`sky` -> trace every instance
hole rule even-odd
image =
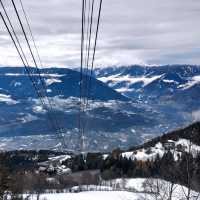
[[[176,64],[200,64],[200,0],[103,0],[102,10],[102,14],[99,32],[99,37],[97,45],[97,52],[95,62],[95,66],[99,66],[103,67],[110,66],[130,65],[134,64],[149,65]],[[81,14],[81,8],[82,0],[22,0],[29,19],[44,67],[80,67],[80,62]],[[22,64],[1,20],[0,21],[0,66],[21,66]],[[4,2],[22,44],[26,51],[26,55],[31,59],[21,31],[17,22],[10,0],[1,0]],[[15,0],[15,1],[22,15],[19,0]],[[95,9],[95,17],[94,21],[96,25],[97,9]],[[97,7],[99,0],[95,0]]]

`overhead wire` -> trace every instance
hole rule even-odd
[[[87,110],[89,107],[89,100],[90,96],[91,84],[94,66],[95,57],[97,44],[99,29],[102,5],[102,0],[100,0],[99,6],[98,7],[98,11],[97,24],[94,39],[94,44],[92,57],[91,64],[90,61],[91,44],[92,36],[93,19],[94,15],[94,4],[95,6],[94,0],[92,0],[92,6],[90,3],[91,3],[89,0],[89,5],[88,6],[84,5],[88,2],[85,0],[86,1],[83,0],[82,7],[82,25],[81,46],[81,71],[80,69],[81,76],[80,74],[81,78],[80,84],[81,82],[80,102],[81,102],[80,109],[82,113],[83,116],[84,114],[86,119],[86,114]],[[87,33],[86,38],[85,59],[85,72],[84,74],[85,80],[83,80],[83,61],[84,41],[84,32],[85,18],[86,12],[87,11],[88,11],[87,20]],[[82,122],[81,126],[81,143],[84,144],[84,140],[83,142],[84,137],[87,120],[83,118],[79,117]],[[82,86],[86,90],[82,91]],[[84,99],[82,104],[82,98]],[[86,11],[86,6],[88,9]]]
[[[35,83],[32,77],[27,64],[26,62],[27,62],[27,58],[25,62],[22,55],[20,51],[14,38],[8,26],[4,17],[0,11],[0,15],[7,30],[15,47],[22,62],[28,75],[31,82],[35,91],[36,91],[36,93],[41,102],[41,103],[43,106],[44,108],[44,103],[42,98],[41,97],[39,92],[38,91],[37,85]]]
[[[82,144],[83,148],[82,152],[83,150],[84,152],[84,148],[85,144],[84,141],[85,131],[87,127],[87,121],[88,123],[87,116],[87,106],[88,102],[87,95],[88,84],[89,66],[89,61],[88,59],[90,51],[91,41],[91,30],[92,26],[91,23],[92,19],[91,15],[93,16],[94,4],[94,0],[92,0],[92,4],[91,5],[91,0],[87,0],[89,1],[89,5],[85,7],[87,7],[87,26],[86,40],[85,53],[85,69],[83,85],[84,91],[83,93],[84,97],[83,108],[83,112],[85,117],[83,118],[82,135],[82,141],[81,141],[83,145]],[[92,14],[90,14],[91,12]]]
[[[89,57],[90,53],[91,39],[92,24],[94,4],[94,0],[92,0],[92,6],[91,4],[91,0],[89,0],[89,4],[87,20],[87,37],[85,53],[85,74],[84,72],[85,76],[85,88],[84,86],[85,92],[85,108],[86,110],[87,100],[87,91],[88,83],[89,67]]]
[[[60,127],[59,122],[55,114],[54,113],[52,103],[49,98],[47,94],[47,88],[45,82],[41,76],[40,70],[39,68],[36,60],[32,50],[31,47],[30,43],[24,28],[23,25],[22,21],[19,15],[18,9],[16,7],[14,0],[11,0],[15,11],[19,22],[25,38],[27,44],[36,68],[36,70],[38,74],[40,82],[42,86],[42,92],[44,97],[49,105],[51,114],[52,114],[52,118],[54,119],[55,126],[57,127],[56,130],[57,128],[56,134],[58,130],[59,138],[60,136],[62,140],[62,144],[65,149],[66,143],[65,145],[64,135],[62,130],[64,129]],[[39,55],[38,48],[37,50],[36,44],[34,39],[33,34],[31,30],[30,24],[27,17],[26,13],[24,9],[22,1],[20,1],[21,5],[26,21],[29,28],[29,29],[33,43],[36,49],[41,66],[42,68],[42,64],[41,59]]]
[[[82,152],[83,148],[83,124],[82,120],[83,114],[83,70],[84,54],[84,42],[85,22],[85,12],[86,0],[82,0],[82,6],[81,27],[81,52],[80,75],[80,83],[79,81],[80,87],[80,92],[79,101],[80,105],[79,110],[79,126],[80,142],[80,152]]]
[[[87,52],[87,60],[86,65],[89,72],[89,62],[90,57],[91,45],[92,29],[93,24],[93,20],[94,6],[94,0],[92,0],[92,6],[90,16],[90,21],[87,23],[90,23],[89,38],[89,42]],[[88,106],[89,97],[88,99],[89,95],[89,91],[88,89],[89,83],[88,85],[89,73],[88,71],[86,78],[87,77],[86,83],[87,81],[86,90],[87,91],[86,98],[87,98],[86,105],[86,110]]]
[[[43,66],[41,58],[39,54],[39,51],[35,41],[35,39],[32,31],[31,28],[27,14],[23,5],[23,4],[22,0],[19,0],[20,2],[21,7],[26,21],[30,34],[31,37],[34,45],[34,47],[36,51],[38,59],[40,63],[41,68]]]
[[[98,13],[97,24],[95,34],[93,51],[91,63],[90,61],[91,43],[92,38],[92,34],[94,11],[94,6],[95,4],[93,0],[91,5],[91,0],[89,0],[89,5],[87,5],[88,0],[82,0],[82,15],[81,38],[81,57],[80,80],[79,84],[80,86],[80,91],[79,102],[80,106],[79,113],[79,124],[78,124],[81,142],[80,146],[80,150],[83,151],[84,145],[85,123],[85,113],[89,104],[90,95],[91,89],[91,83],[93,74],[97,43],[99,30],[100,18],[101,18],[102,0],[100,0],[98,7]],[[48,97],[47,92],[47,88],[45,82],[42,77],[38,65],[28,38],[21,19],[17,8],[14,1],[15,0],[11,0],[21,28],[29,50],[40,82],[37,82],[34,77],[27,59],[22,47],[10,20],[8,15],[5,11],[5,7],[3,6],[4,11],[7,19],[10,25],[12,34],[2,14],[0,13],[4,23],[11,38],[20,57],[28,75],[37,94],[39,99],[41,100],[42,105],[52,112],[51,120],[53,120],[53,125],[62,137],[63,135],[62,128],[59,127],[59,123],[56,116],[53,113],[53,108],[52,103]],[[35,41],[28,18],[23,5],[22,0],[20,2],[25,19],[37,54],[38,59],[40,63],[40,67],[42,67],[42,63],[37,46],[36,45]],[[86,38],[85,35],[85,28],[86,30]],[[84,71],[84,64],[85,66],[85,74]],[[2,6],[3,5],[1,0],[0,1]],[[65,139],[63,143],[65,146]],[[12,32],[15,35],[13,37]],[[85,21],[87,17],[87,22]]]
[[[88,89],[90,94],[91,84],[93,74],[94,64],[96,52],[97,43],[99,30],[99,27],[101,15],[102,4],[102,0],[100,0],[99,10],[98,15],[97,24],[95,36],[95,39],[93,52],[92,61],[90,73],[89,87]]]
[[[39,53],[35,40],[33,33],[31,29],[31,28],[27,14],[23,5],[23,4],[22,0],[19,0],[20,2],[21,7],[27,24],[30,34],[34,47],[36,51],[37,55],[40,65],[41,69],[43,66],[42,61],[40,56]],[[47,92],[47,89],[44,79],[42,79],[40,72],[40,71],[37,64],[36,63],[37,72],[38,70],[39,77],[44,88],[45,95],[47,98],[48,103],[50,106],[52,112],[53,110],[53,105],[55,106],[54,102],[49,99],[46,90]],[[64,138],[64,134],[63,132],[64,128],[59,125],[59,122],[55,114],[55,122],[58,128],[63,142],[64,148],[66,147],[65,139]]]
[[[12,30],[12,32],[11,32],[4,17],[3,16],[1,12],[1,17],[6,28],[11,38],[23,64],[31,82],[41,103],[46,110],[48,111],[48,108],[44,99],[46,96],[43,94],[44,88],[41,90],[42,89],[38,88],[38,84],[33,75],[29,64],[25,54],[21,45],[18,37],[15,31],[7,12],[4,5],[2,1],[0,0],[1,5],[3,9],[9,24]],[[50,115],[49,112],[47,112],[48,118],[50,119],[51,123],[51,125],[55,131],[56,133],[58,129],[57,126],[58,126],[57,121],[55,124],[54,121],[53,116]],[[22,29],[25,34],[25,36],[27,43],[29,43],[24,29],[18,13],[16,13]],[[36,65],[36,69],[37,67],[36,61],[33,54],[34,53],[31,53],[34,61]],[[42,79],[39,71],[37,68],[38,75],[40,78],[41,83],[42,81]],[[12,1],[15,11],[17,11],[17,9],[13,0]],[[32,52],[30,44],[28,44],[29,50]],[[42,83],[43,88],[44,87],[44,83]],[[12,33],[14,34],[14,38],[12,34]],[[29,27],[30,29],[30,25],[29,23]],[[16,42],[15,40],[16,38]],[[32,35],[33,37],[33,34]],[[39,53],[38,54],[39,56]],[[40,60],[41,62],[41,59]]]

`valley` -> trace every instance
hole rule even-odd
[[[90,106],[84,115],[84,119],[87,121],[85,139],[85,147],[87,151],[110,151],[117,146],[125,149],[129,146],[138,145],[152,138],[162,134],[185,126],[195,121],[198,121],[199,114],[198,91],[198,81],[193,81],[200,73],[197,66],[184,66],[142,67],[144,66],[122,67],[114,70],[113,68],[106,68],[95,72],[97,77],[100,81],[92,79],[91,95],[89,101]],[[47,116],[45,108],[41,107],[40,103],[23,68],[0,68],[0,82],[2,86],[0,89],[0,113],[1,115],[0,122],[2,142],[0,149],[5,150],[41,148],[58,149],[60,137],[57,133],[53,132]],[[66,143],[66,150],[77,150],[79,144],[80,136],[78,132],[79,99],[79,72],[74,70],[57,68],[45,69],[41,71],[41,75],[46,80],[48,97],[53,103],[54,113],[57,117],[64,131],[64,136]],[[119,89],[123,86],[129,87],[128,91],[120,92]],[[191,86],[188,88],[181,87],[183,84]],[[83,80],[87,79],[86,74]],[[174,75],[171,71],[175,71]]]

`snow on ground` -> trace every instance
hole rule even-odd
[[[72,193],[51,194],[44,194],[40,196],[40,200],[79,200],[142,200],[141,198],[141,194],[137,194],[129,192],[121,191],[92,191],[90,192]],[[34,196],[32,196],[31,200],[36,200],[37,198],[35,194]]]
[[[199,152],[200,152],[200,146],[196,145],[192,143],[189,142],[191,141],[184,139],[180,139],[176,142],[175,143],[176,146],[180,144],[186,147],[185,151],[186,150],[188,153],[189,151],[190,145],[191,147],[191,149],[190,150],[194,156]]]
[[[159,142],[153,147],[147,149],[143,148],[136,151],[134,151],[122,153],[122,157],[125,157],[129,159],[129,158],[133,160],[135,159],[143,161],[152,160],[154,160],[158,154],[160,158],[161,157],[165,154],[164,153],[168,151],[169,150],[166,150],[162,143]],[[198,146],[190,142],[189,140],[183,139],[180,138],[178,141],[169,140],[168,142],[174,143],[175,148],[173,149],[171,149],[171,151],[174,155],[174,159],[176,160],[178,159],[178,155],[181,155],[181,151],[178,150],[177,146],[180,145],[184,148],[184,151],[189,152],[189,148],[191,152],[195,157],[200,151],[200,146]],[[191,145],[191,149],[190,149],[190,145]]]
[[[123,178],[117,178],[119,179],[115,179],[107,181],[103,181],[102,184],[105,185],[112,185],[117,188],[121,188],[132,189],[139,192],[143,192],[144,191],[143,186],[143,185],[146,180],[147,179],[141,178],[127,178],[121,179]]]
[[[40,195],[40,200],[98,200],[142,200],[165,199],[169,199],[170,190],[168,189],[172,186],[171,183],[160,179],[147,179],[139,178],[133,179],[115,179],[108,181],[104,181],[104,186],[98,186],[92,185],[86,187],[91,191],[77,192],[79,187],[73,187],[72,191],[77,191],[74,193],[48,193]],[[183,186],[175,184],[173,188],[172,200],[179,200],[186,199],[184,194],[187,194],[187,188]],[[190,200],[198,200],[197,197],[198,193],[191,191]],[[31,196],[31,200],[35,200],[37,199],[36,195]],[[96,191],[100,189],[103,191]],[[115,191],[110,190],[113,188]]]
[[[156,146],[151,148],[149,152],[148,151],[147,149],[143,149],[145,148],[132,152],[133,151],[129,152],[122,153],[122,157],[125,157],[129,159],[130,157],[133,161],[135,159],[144,161],[151,160],[155,159],[158,154],[161,158],[162,157],[165,151],[163,145],[161,143],[157,143],[159,144],[156,144]]]
[[[155,197],[155,193],[157,193],[157,199],[167,199],[169,198],[170,188],[173,187],[173,191],[172,200],[181,200],[185,199],[185,194],[187,194],[187,190],[189,189],[181,185],[176,184],[172,185],[170,182],[160,179],[155,179],[151,178],[147,179],[143,178],[129,178],[131,179],[125,178],[127,179],[114,179],[109,181],[105,181],[104,184],[107,185],[111,185],[114,187],[119,188],[132,189],[132,192],[136,194],[134,195],[140,194],[140,197],[144,196],[145,193],[152,193],[146,200],[156,199]],[[191,191],[190,199],[193,200],[200,200],[200,195],[198,199],[194,197],[197,197],[198,193],[194,191]]]
[[[70,155],[59,155],[61,156],[51,157],[50,156],[49,160],[54,161],[59,161],[61,163],[68,159],[72,158],[71,157]]]

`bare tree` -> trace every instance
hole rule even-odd
[[[126,189],[127,181],[127,179],[123,178],[122,179],[122,187],[121,185],[122,189]]]
[[[166,181],[160,179],[156,179],[150,178],[146,180],[143,185],[144,191],[144,193],[150,194],[153,198],[153,199],[158,200],[172,200],[173,198],[173,194],[176,188],[176,184]]]
[[[192,144],[191,140],[189,140],[188,151],[186,154],[186,173],[187,183],[186,187],[182,186],[182,190],[186,200],[190,200],[191,198],[191,181],[192,177],[191,170],[191,158],[190,160],[192,153]]]
[[[171,169],[170,172],[169,171],[171,178],[170,176],[171,180],[170,182],[167,182],[168,186],[168,200],[172,200],[174,191],[176,190],[177,186],[174,181],[175,177],[175,173],[177,173],[177,171],[174,172],[174,169]],[[174,147],[172,155],[173,155],[173,159],[175,157],[175,153],[176,151],[175,147]]]
[[[174,182],[168,182],[168,189],[169,187],[168,194],[168,200],[172,200],[174,191],[176,190],[177,186]]]

